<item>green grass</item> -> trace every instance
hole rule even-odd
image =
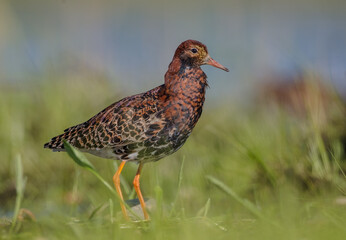
[[[318,98],[311,97],[304,102],[305,114],[298,114],[277,105],[257,102],[248,107],[234,103],[215,104],[216,108],[206,108],[200,121],[184,147],[176,153],[158,162],[144,165],[141,186],[144,196],[156,200],[156,210],[151,211],[151,222],[124,222],[121,217],[118,198],[114,194],[112,177],[116,169],[115,162],[84,154],[92,164],[84,168],[77,164],[65,153],[54,153],[43,148],[44,143],[70,126],[86,120],[107,105],[124,96],[115,94],[117,88],[101,78],[88,78],[66,77],[43,82],[34,82],[30,85],[0,84],[0,148],[1,152],[0,185],[0,239],[135,239],[247,239],[344,239],[346,235],[345,221],[346,217],[346,180],[345,176],[346,164],[341,138],[345,132],[345,108],[336,97],[329,101],[327,107],[322,107]],[[122,177],[122,184],[125,200],[135,197],[131,184],[138,165],[129,163],[125,165]]]

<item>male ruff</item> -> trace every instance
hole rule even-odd
[[[210,57],[206,46],[197,40],[188,40],[181,43],[176,50],[172,60],[165,75],[165,80],[164,84],[143,93],[127,97],[111,105],[85,122],[66,129],[64,133],[53,138],[43,146],[56,151],[64,151],[63,139],[79,150],[101,157],[120,160],[121,162],[113,178],[114,185],[119,196],[123,200],[120,184],[120,174],[126,162],[137,162],[139,166],[133,184],[142,208],[145,220],[149,218],[140,188],[139,179],[144,163],[156,161],[177,151],[186,141],[200,117],[205,99],[205,92],[208,85],[206,75],[200,67],[206,64],[216,67],[228,72],[228,69],[217,62]],[[128,220],[128,216],[124,204],[120,202],[123,215]]]

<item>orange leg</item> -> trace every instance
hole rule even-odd
[[[146,210],[145,203],[142,194],[140,190],[140,185],[139,181],[140,175],[143,165],[144,164],[140,163],[135,177],[133,183],[134,187],[136,192],[141,205],[145,220],[148,220],[149,218],[149,216]]]
[[[127,161],[122,161],[119,166],[114,176],[113,177],[113,181],[117,192],[122,201],[120,202],[121,208],[123,214],[125,219],[127,220],[129,219],[125,206],[123,202],[124,201],[123,196],[121,191],[120,182],[120,175],[123,168],[126,162]]]

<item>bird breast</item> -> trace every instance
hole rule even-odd
[[[204,102],[205,98],[205,90],[208,85],[207,84],[206,76],[203,71],[199,68],[187,68],[172,77],[166,81],[166,90],[168,97],[165,103],[165,113],[167,121],[172,123],[178,131],[185,133],[186,131],[191,132],[198,120],[201,115]]]

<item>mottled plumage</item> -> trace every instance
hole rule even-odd
[[[43,146],[58,151],[64,151],[63,139],[82,151],[106,158],[118,159],[125,161],[135,161],[141,163],[158,160],[178,150],[186,141],[201,115],[207,86],[207,77],[200,67],[204,63],[229,71],[210,57],[205,45],[195,40],[187,40],[179,45],[165,75],[165,83],[147,92],[125,98],[111,105],[84,123],[66,129],[63,134],[53,138]]]

